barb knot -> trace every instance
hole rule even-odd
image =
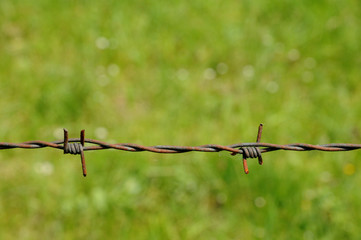
[[[261,157],[261,153],[259,148],[257,147],[243,147],[239,148],[243,151],[243,158],[257,158]]]
[[[77,154],[81,154],[83,150],[83,147],[81,143],[69,143],[65,146],[64,147],[64,154],[69,154],[67,153],[75,155]]]

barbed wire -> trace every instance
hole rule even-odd
[[[180,153],[184,153],[193,151],[202,152],[214,152],[227,151],[231,153],[231,155],[242,154],[243,156],[243,165],[245,173],[249,173],[247,162],[247,158],[258,158],[259,165],[263,165],[262,153],[280,150],[299,151],[310,151],[314,150],[323,151],[347,151],[356,150],[361,148],[361,144],[337,143],[319,145],[315,145],[302,143],[298,143],[282,145],[269,143],[260,143],[263,128],[263,124],[260,124],[258,129],[257,140],[253,143],[239,143],[225,146],[214,144],[210,144],[198,146],[177,146],[167,145],[145,146],[137,144],[127,143],[122,143],[112,144],[92,139],[85,138],[85,130],[82,130],[80,134],[80,138],[68,138],[68,131],[64,128],[64,140],[60,140],[49,142],[36,140],[19,143],[14,143],[0,142],[0,150],[17,148],[30,149],[35,149],[48,147],[63,150],[63,154],[68,154],[81,155],[81,161],[83,174],[84,178],[87,174],[85,162],[84,151],[112,149],[134,152],[140,152],[145,151],[157,153],[167,153],[171,154]],[[86,143],[94,144],[96,146],[85,146]]]

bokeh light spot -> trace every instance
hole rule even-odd
[[[266,200],[262,197],[258,197],[256,198],[255,198],[254,202],[255,206],[259,208],[263,208],[266,204]]]
[[[291,61],[297,61],[300,57],[300,52],[296,49],[291,49],[288,53],[288,59]]]
[[[187,80],[189,76],[189,73],[187,69],[182,68],[178,70],[176,74],[177,78],[182,81]]]
[[[216,68],[218,73],[222,75],[226,74],[228,71],[228,65],[224,63],[219,63]]]
[[[242,70],[242,74],[247,80],[251,80],[253,78],[254,74],[254,67],[251,65],[248,65],[244,66]]]
[[[216,71],[212,68],[207,68],[204,72],[204,78],[207,80],[212,80],[216,78]]]
[[[96,47],[102,50],[103,50],[109,47],[110,43],[108,39],[104,37],[98,37],[96,40]]]
[[[100,139],[106,139],[108,135],[108,130],[106,128],[102,127],[99,127],[95,129],[95,136]]]

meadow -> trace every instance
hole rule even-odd
[[[0,5],[0,142],[49,141],[62,139],[63,128],[67,128],[71,137],[78,137],[81,129],[85,129],[85,137],[113,143],[135,143],[149,146],[162,144],[194,146],[206,144],[230,144],[255,141],[258,124],[264,123],[262,142],[285,144],[300,142],[314,144],[361,142],[361,27],[361,5],[359,1],[263,1],[178,1],[89,1],[1,0]],[[158,154],[146,152],[134,153],[111,150],[85,152],[88,174],[87,178],[82,177],[79,156],[64,155],[60,150],[45,148],[36,150],[16,149],[0,150],[0,239],[315,239],[358,239],[361,233],[361,193],[357,193],[361,180],[361,151],[337,152],[302,152],[280,151],[263,154],[264,164],[260,167],[255,159],[249,159],[249,175],[243,173],[240,155],[232,156],[227,152],[211,153]]]

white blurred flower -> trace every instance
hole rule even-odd
[[[207,68],[204,72],[204,78],[207,80],[212,80],[216,78],[216,71],[212,68]]]
[[[117,76],[119,74],[120,70],[118,65],[116,64],[110,64],[107,69],[109,75],[113,77]]]
[[[279,87],[278,83],[274,81],[269,81],[271,82],[268,82],[266,86],[266,90],[270,93],[276,93],[278,91]]]
[[[254,202],[255,206],[259,208],[263,208],[266,204],[266,200],[262,197],[258,197],[256,198],[255,198]]]
[[[296,49],[291,49],[288,53],[288,59],[291,61],[297,61],[300,57],[300,52]]]
[[[134,178],[130,178],[123,184],[125,184],[125,188],[128,193],[134,195],[135,195],[141,192],[142,188],[138,180]]]
[[[106,139],[106,138],[108,135],[108,130],[105,128],[103,127],[99,127],[95,129],[95,134],[96,138],[102,139]]]
[[[177,71],[176,75],[179,80],[183,81],[187,79],[188,79],[189,75],[189,73],[187,69],[181,68]]]
[[[216,68],[218,73],[222,75],[226,74],[228,71],[228,65],[224,63],[219,63]]]
[[[251,65],[247,65],[245,66],[244,66],[242,70],[242,74],[246,79],[251,80],[249,79],[253,78],[254,74],[254,67]]]
[[[64,132],[63,128],[56,128],[53,132],[53,136],[57,139],[62,139],[64,136]]]
[[[54,169],[53,164],[49,162],[37,162],[36,164],[35,162],[34,168],[35,172],[39,174],[48,176],[52,174]]]
[[[95,45],[96,43],[96,47],[102,50],[103,50],[109,47],[110,43],[108,39],[104,37],[98,37],[96,40]]]

